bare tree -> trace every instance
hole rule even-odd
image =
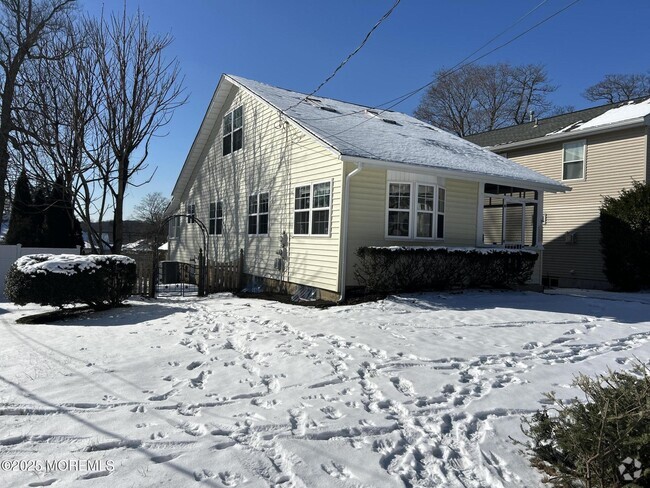
[[[127,18],[125,11],[120,15],[112,15],[109,19],[87,20],[86,25],[90,47],[94,54],[97,73],[99,106],[97,110],[99,128],[105,135],[115,163],[115,175],[106,182],[112,195],[114,208],[112,252],[120,253],[123,241],[123,221],[124,201],[127,185],[134,184],[134,176],[145,169],[150,140],[169,122],[174,110],[185,102],[177,59],[167,60],[163,53],[172,41],[171,35],[158,35],[150,33],[147,21],[139,11],[133,17]]]
[[[22,129],[16,122],[16,101],[24,84],[25,65],[32,61],[50,59],[52,55],[48,48],[52,37],[56,36],[64,24],[65,16],[74,5],[76,0],[0,0],[0,97],[1,101],[0,116],[0,215],[4,214],[7,178],[10,158],[10,146],[17,146],[18,142],[14,133]]]
[[[608,103],[614,103],[626,101],[636,98],[646,96],[650,96],[650,74],[608,74],[599,82],[587,88],[582,96],[591,102],[604,101]]]
[[[157,229],[161,227],[165,219],[165,211],[171,201],[159,192],[154,192],[152,193],[148,193],[134,208],[132,218],[142,223],[151,229]]]
[[[526,122],[532,110],[538,117],[552,111],[552,106],[547,96],[557,88],[550,84],[544,67],[540,65],[513,66],[505,62],[493,65],[468,65],[456,71],[440,71],[436,73],[434,82],[426,92],[415,112],[415,116],[432,124],[460,135],[465,136],[514,124],[520,124]]]

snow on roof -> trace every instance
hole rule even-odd
[[[230,79],[251,91],[278,109],[344,156],[358,157],[387,162],[427,167],[450,171],[518,180],[550,187],[562,191],[566,188],[554,180],[478,146],[466,140],[403,113],[373,109],[363,106],[322,97],[305,99],[305,94],[279,88],[237,76],[225,75]]]
[[[591,128],[614,124],[630,120],[646,117],[650,114],[650,98],[639,102],[630,102],[627,104],[620,107],[614,108],[582,124],[574,130],[583,130]]]

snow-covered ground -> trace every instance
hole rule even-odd
[[[15,318],[43,310],[0,304],[0,345],[0,486],[225,487],[444,487],[540,486],[540,477],[507,437],[521,438],[520,417],[544,406],[544,391],[554,390],[566,398],[580,393],[569,386],[575,375],[630,367],[634,359],[650,361],[650,296],[573,292],[555,295],[517,292],[403,295],[379,302],[321,310],[222,295],[205,298],[166,298],[156,302],[134,301],[131,306],[50,325],[16,325]]]

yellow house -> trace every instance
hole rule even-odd
[[[169,260],[190,261],[205,244],[200,230],[183,216],[191,214],[206,224],[208,259],[219,262],[234,260],[243,249],[246,274],[250,280],[316,289],[329,298],[342,297],[347,287],[356,285],[353,273],[356,249],[361,246],[502,247],[540,250],[544,192],[561,192],[569,189],[552,179],[405,114],[371,108],[317,96],[310,96],[230,75],[222,75],[173,190],[168,215],[179,215],[170,222]],[[533,280],[542,280],[538,272]]]
[[[609,284],[604,274],[600,242],[599,211],[605,196],[618,196],[621,190],[631,188],[634,181],[647,181],[650,168],[648,161],[650,150],[648,143],[650,120],[650,97],[627,102],[610,104],[539,120],[533,120],[526,124],[491,131],[471,136],[467,139],[509,159],[557,180],[573,188],[570,193],[548,195],[544,203],[543,223],[544,245],[542,271],[544,284],[549,286],[607,289]]]

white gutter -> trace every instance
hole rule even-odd
[[[351,178],[359,173],[363,170],[363,163],[359,162],[354,170],[347,175],[344,181],[344,190],[343,188],[344,198],[342,212],[341,249],[340,272],[340,281],[339,285],[340,289],[340,296],[338,302],[341,303],[345,301],[346,281],[347,268],[348,236],[349,210],[349,192]],[[345,163],[344,165],[344,172],[345,170]]]
[[[392,169],[397,171],[426,174],[431,174],[432,171],[441,176],[454,179],[469,181],[480,181],[486,183],[491,183],[512,186],[513,184],[522,185],[532,190],[541,190],[554,193],[571,191],[570,187],[559,184],[550,184],[522,179],[504,177],[480,173],[475,173],[467,171],[455,171],[431,166],[403,163],[395,163],[354,156],[341,156],[342,161],[351,163],[377,167],[385,169]]]
[[[537,138],[514,142],[501,144],[493,146],[485,146],[485,148],[495,152],[502,152],[510,149],[514,149],[554,142],[567,139],[573,139],[588,136],[595,134],[602,133],[630,128],[637,126],[648,125],[649,121],[646,121],[646,117],[639,117],[615,123],[584,129],[575,129],[570,131],[553,133]]]

